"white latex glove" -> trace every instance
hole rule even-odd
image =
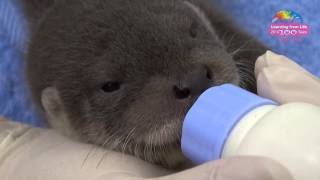
[[[284,56],[276,54],[270,51],[269,51],[258,58],[255,68],[255,73],[257,80],[257,87],[259,95],[273,100],[278,102],[281,104],[292,102],[303,102],[318,105],[320,106],[320,79],[319,79],[308,72],[300,66],[288,58]]]
[[[225,159],[208,163],[191,169],[176,173],[145,162],[137,158],[98,148],[92,149],[92,145],[78,143],[58,134],[52,130],[32,128],[4,120],[0,120],[0,179],[3,180],[140,180],[144,179],[157,180],[258,180],[290,180],[292,179],[285,168],[271,160],[255,157],[240,157]]]

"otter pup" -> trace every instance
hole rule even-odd
[[[225,83],[232,83],[255,92],[255,82],[253,73],[255,59],[266,50],[264,46],[241,31],[230,22],[226,16],[217,11],[212,4],[204,0],[41,0],[25,0],[24,5],[31,24],[32,35],[27,56],[27,77],[34,101],[47,118],[50,125],[65,134],[107,148],[134,155],[147,161],[169,167],[174,167],[186,160],[180,152],[180,138],[183,119],[188,109],[201,93],[207,88]]]

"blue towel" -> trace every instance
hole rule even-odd
[[[271,47],[275,51],[286,55],[293,59],[297,62],[316,75],[320,76],[320,46],[319,36],[320,28],[320,11],[316,8],[320,8],[320,1],[316,0],[305,0],[303,6],[301,2],[287,1],[285,3],[275,0],[262,1],[258,0],[216,0],[221,8],[228,12],[234,18],[237,23],[247,31]],[[31,105],[30,98],[27,88],[23,69],[25,64],[23,57],[25,50],[25,42],[27,34],[24,18],[22,14],[17,0],[0,0],[0,115],[22,122],[28,123],[37,126],[44,126],[41,120],[36,114]],[[282,42],[268,35],[268,27],[274,14],[278,11],[284,9],[290,9],[301,14],[304,19],[304,22],[310,25],[312,31],[310,36],[306,38],[301,42]]]
[[[39,117],[36,114],[30,103],[30,97],[26,87],[26,82],[24,74],[24,64],[23,55],[25,51],[25,45],[26,29],[23,17],[20,10],[13,0],[0,0],[0,115],[19,121],[28,123],[37,126],[42,126],[43,124]]]

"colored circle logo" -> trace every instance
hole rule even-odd
[[[303,20],[301,15],[296,12],[289,10],[280,10],[282,11],[278,11],[274,17],[273,16],[272,23],[303,23]]]

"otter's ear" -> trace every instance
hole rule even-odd
[[[70,122],[68,120],[67,115],[64,109],[59,93],[57,89],[53,87],[48,87],[42,91],[41,100],[42,105],[45,111],[45,114],[49,124],[55,129],[58,130],[64,134],[70,136],[72,133],[70,126]]]

